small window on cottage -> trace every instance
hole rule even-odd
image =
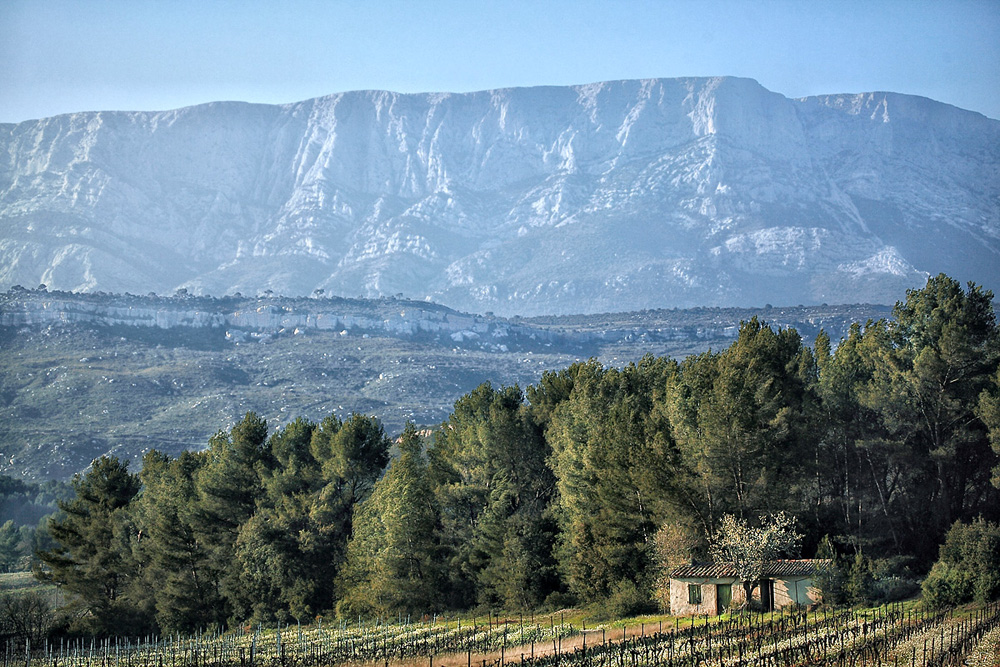
[[[700,605],[702,602],[702,589],[700,585],[692,584],[688,584],[688,592],[689,604],[696,605]]]

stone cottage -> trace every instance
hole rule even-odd
[[[724,563],[710,564],[694,564],[680,567],[673,571],[670,578],[670,613],[677,616],[702,615],[717,615],[744,604],[744,592],[742,581],[738,579],[732,566]],[[797,560],[779,560],[768,563],[764,569],[764,574],[753,593],[754,599],[758,601],[761,609],[768,611],[794,604],[805,606],[819,602],[822,598],[813,581],[817,570],[832,563],[828,559],[801,559]]]

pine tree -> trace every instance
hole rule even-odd
[[[74,500],[59,503],[64,515],[49,522],[49,531],[58,544],[58,548],[38,553],[43,566],[37,573],[39,577],[57,584],[76,596],[69,604],[79,612],[73,616],[76,620],[77,629],[100,634],[111,632],[142,632],[151,626],[147,595],[141,584],[139,564],[133,556],[133,547],[138,539],[138,532],[128,513],[129,506],[140,489],[139,479],[128,471],[128,462],[121,462],[114,456],[96,459],[86,474],[74,478],[73,487],[77,495]]]
[[[140,553],[147,563],[145,574],[148,589],[155,602],[157,624],[163,632],[193,632],[206,627],[223,625],[226,621],[225,606],[220,589],[222,572],[214,568],[205,544],[199,540],[195,526],[198,498],[194,480],[207,459],[203,453],[184,452],[174,460],[154,450],[145,456],[140,477],[144,490],[137,500],[135,512],[143,533],[138,545]]]
[[[20,556],[20,546],[22,539],[21,531],[13,520],[7,520],[0,528],[0,571],[7,572],[11,570],[16,564]]]
[[[388,461],[389,440],[376,419],[353,413],[344,423],[331,415],[318,425],[303,419],[297,419],[271,437],[269,445],[274,465],[263,473],[264,496],[259,500],[257,512],[241,527],[236,547],[244,590],[252,600],[253,618],[267,620],[287,614],[296,619],[306,619],[333,608],[335,601],[335,581],[345,558],[347,542],[352,532],[355,506],[370,494],[373,485]]]
[[[826,524],[825,531],[840,534],[858,550],[876,553],[902,552],[905,527],[902,522],[908,514],[921,515],[925,508],[910,506],[907,511],[907,489],[919,485],[923,461],[913,451],[895,446],[889,439],[882,402],[872,393],[875,377],[885,365],[892,346],[887,320],[853,325],[832,354],[818,351],[819,375],[818,390],[821,400],[821,437],[816,470],[817,506],[824,509],[816,520],[817,527]]]
[[[992,378],[990,383],[985,387],[980,395],[980,400],[977,413],[988,429],[989,440],[995,454],[995,465],[992,470],[992,482],[995,487],[1000,488],[1000,370],[998,370]]]
[[[677,498],[696,516],[707,537],[712,538],[720,517],[727,512],[746,518],[761,512],[774,512],[801,503],[805,491],[802,486],[788,481],[805,479],[815,458],[814,429],[818,399],[815,394],[816,368],[814,358],[793,329],[774,330],[754,318],[741,324],[737,340],[723,352],[702,354],[684,361],[669,381],[667,408],[687,478],[678,488]]]
[[[989,484],[990,472],[998,460],[989,445],[988,428],[976,413],[982,393],[989,388],[1000,361],[1000,333],[992,305],[993,293],[970,283],[965,291],[957,281],[943,275],[930,278],[923,289],[908,291],[906,300],[896,304],[889,327],[890,347],[879,364],[861,404],[879,411],[888,432],[887,439],[896,447],[909,453],[917,465],[910,467],[920,474],[908,487],[908,542],[904,547],[928,561],[934,558],[933,549],[955,520],[969,520],[980,514],[994,516],[999,497]]]
[[[274,463],[262,471],[261,480],[263,492],[258,500],[256,512],[241,525],[235,546],[235,555],[240,567],[239,576],[243,592],[251,602],[248,612],[250,620],[268,622],[289,612],[296,618],[307,618],[315,613],[309,606],[317,583],[323,579],[323,559],[306,558],[300,547],[301,542],[310,540],[312,529],[310,511],[322,483],[321,470],[309,447],[318,426],[307,420],[299,418],[271,436],[267,445]]]
[[[436,494],[442,509],[444,532],[451,556],[449,569],[454,573],[452,590],[458,594],[457,605],[481,604],[515,609],[537,607],[557,585],[552,550],[555,528],[548,511],[555,481],[546,463],[549,452],[540,428],[534,421],[518,386],[495,389],[487,382],[457,401],[452,415],[436,434],[430,454]]]
[[[353,616],[357,614],[391,616],[401,613],[426,613],[440,608],[444,581],[437,539],[439,524],[439,514],[421,447],[420,439],[413,425],[408,423],[399,442],[400,458],[393,462],[384,477],[377,482],[370,497],[358,507],[354,535],[348,546],[347,561],[339,579],[342,598],[337,607],[338,615]]]
[[[211,438],[204,463],[199,468],[195,477],[195,489],[198,496],[192,523],[197,539],[207,552],[207,568],[217,574],[219,591],[226,602],[226,613],[238,621],[244,620],[252,614],[253,601],[240,579],[242,565],[236,555],[236,542],[241,528],[255,513],[258,501],[265,495],[261,476],[275,465],[268,445],[266,420],[251,411],[227,433],[221,431]]]
[[[578,369],[570,397],[555,408],[546,434],[553,450],[550,460],[557,479],[559,535],[558,555],[564,580],[581,601],[589,602],[606,598],[616,591],[635,590],[650,601],[656,576],[653,566],[653,539],[658,526],[668,517],[676,464],[676,451],[659,393],[672,366],[669,362],[649,357],[620,371],[591,362]]]

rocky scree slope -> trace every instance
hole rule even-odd
[[[84,112],[0,127],[0,287],[43,284],[64,290],[171,293],[181,286],[197,294],[274,292],[304,296],[318,289],[350,296],[404,295],[468,311],[514,315],[586,313],[665,307],[873,302],[893,303],[905,288],[922,286],[929,272],[987,284],[1000,272],[1000,122],[927,99],[885,92],[789,100],[745,78],[694,78],[611,82],[580,86],[509,89],[462,94],[400,94],[378,91],[349,92],[282,106],[215,103],[166,112]]]

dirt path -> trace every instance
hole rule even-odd
[[[632,637],[643,633],[650,634],[659,631],[659,624],[649,623],[626,627],[606,630],[598,629],[588,629],[583,633],[557,641],[555,650],[552,641],[516,646],[507,647],[502,656],[500,651],[485,653],[456,653],[435,655],[432,663],[430,658],[426,657],[395,660],[388,663],[390,667],[467,667],[471,663],[472,667],[482,666],[484,659],[487,665],[494,664],[503,657],[505,663],[520,662],[522,657],[552,655],[557,652],[570,653],[585,646],[592,646],[607,642],[621,641],[625,636]]]

